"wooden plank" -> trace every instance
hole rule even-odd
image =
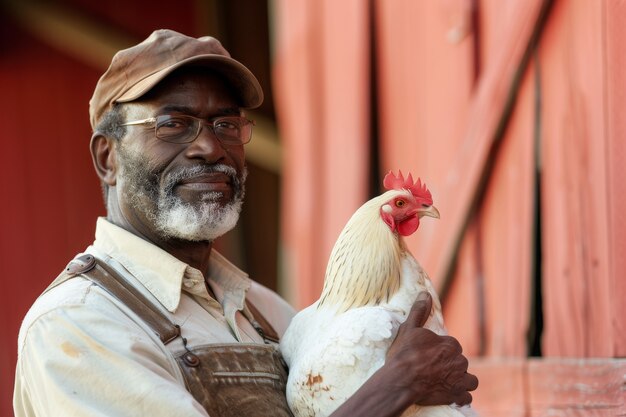
[[[485,42],[481,65],[485,72],[476,88],[472,92],[472,32],[459,44],[450,44],[444,35],[469,12],[461,2],[447,2],[446,6],[428,2],[377,2],[378,13],[381,121],[381,153],[383,169],[402,167],[418,167],[418,173],[429,184],[442,217],[439,222],[425,221],[415,235],[408,239],[409,246],[441,290],[459,249],[469,257],[459,261],[459,270],[471,270],[478,265],[471,258],[484,257],[478,261],[486,270],[477,270],[469,277],[456,272],[454,290],[444,308],[449,329],[473,353],[485,349],[480,320],[487,320],[489,353],[525,356],[525,339],[528,326],[532,205],[532,107],[520,113],[517,132],[503,140],[513,143],[498,162],[499,178],[489,183],[490,191],[479,231],[485,238],[482,243],[475,242],[476,233],[460,242],[486,171],[486,164],[493,150],[512,87],[519,75],[518,70],[545,2],[488,2],[480,11],[490,25],[481,40]],[[488,304],[486,317],[478,299],[482,290]],[[474,248],[484,246],[479,255]],[[441,69],[451,69],[453,74]],[[508,211],[499,210],[504,205]]]
[[[393,100],[381,101],[388,113],[381,113],[382,132],[387,132],[390,138],[381,145],[388,148],[383,154],[383,165],[387,167],[400,161],[414,161],[411,165],[421,167],[436,164],[440,175],[429,181],[443,217],[439,222],[424,225],[419,234],[419,241],[410,241],[410,247],[416,252],[441,289],[444,278],[451,272],[454,260],[480,185],[484,178],[486,162],[493,148],[494,141],[498,136],[498,130],[510,99],[509,95],[538,20],[548,2],[535,0],[524,2],[511,2],[501,3],[515,19],[511,20],[493,58],[480,81],[471,100],[469,115],[461,119],[461,142],[452,148],[450,141],[444,143],[445,151],[440,153],[430,153],[430,143],[423,149],[409,145],[419,131],[414,128],[416,122],[429,123],[419,119],[428,103],[424,98],[421,106],[414,105],[416,99],[407,97],[407,92],[413,92],[413,96],[421,96],[424,91],[412,88],[416,84],[410,80],[423,78],[424,84],[432,80],[420,76],[419,65],[425,66],[419,58],[411,58],[399,48],[404,45],[415,56],[420,56],[418,46],[419,38],[415,35],[404,38],[399,36],[381,43],[390,49],[386,54],[381,45],[381,58],[390,68],[404,69],[396,75],[395,84],[388,75],[389,83],[381,86],[390,91],[390,98],[398,98],[396,107],[390,104]],[[420,16],[405,9],[401,11],[388,10],[388,16],[384,21],[389,27],[393,26],[399,35],[415,33],[407,30],[410,24],[417,28],[422,25],[409,19]],[[400,106],[407,107],[412,117],[400,117],[408,113],[396,112]],[[435,126],[446,128],[456,113]],[[433,142],[445,141],[446,135],[433,135]],[[418,136],[421,145],[426,137]],[[463,70],[455,73],[464,78]],[[391,2],[378,2],[381,7]],[[453,84],[457,79],[452,77],[448,81]],[[429,165],[416,163],[427,160]],[[420,5],[427,2],[411,2]],[[432,84],[437,88],[444,84]],[[384,31],[387,26],[381,24]],[[391,95],[394,90],[397,96]]]
[[[455,278],[450,288],[449,295],[443,310],[445,324],[450,335],[454,336],[462,344],[464,355],[469,356],[484,356],[486,349],[486,335],[484,287],[484,280],[478,254],[478,223],[473,223],[469,227],[459,253],[459,260]]]
[[[428,2],[408,0],[387,1],[377,0],[376,5],[377,49],[380,161],[381,172],[401,169],[405,172],[410,171],[424,180],[432,192],[435,204],[443,215],[440,221],[428,219],[422,222],[419,231],[407,239],[408,245],[436,283],[440,278],[433,263],[428,261],[425,252],[430,244],[440,240],[439,231],[450,223],[454,204],[444,203],[444,184],[446,175],[454,161],[468,114],[468,106],[471,99],[473,79],[473,54],[471,30],[451,43],[448,35],[453,32],[459,34],[467,13],[462,2]]]
[[[611,296],[611,322],[613,330],[613,355],[617,357],[626,357],[626,289],[626,282],[624,275],[626,268],[626,220],[626,180],[626,119],[623,112],[626,107],[626,54],[624,54],[624,43],[626,39],[626,2],[613,0],[603,2],[603,15],[605,70],[606,81],[604,91],[606,99],[606,126],[607,144],[606,148],[608,213],[607,222],[610,255],[609,268],[609,289]]]
[[[436,234],[443,224],[449,222],[451,208],[441,204],[443,181],[455,157],[455,152],[461,141],[472,92],[474,63],[472,27],[467,27],[469,20],[468,2],[427,2],[408,0],[389,1],[379,0],[375,4],[377,50],[380,162],[382,172],[400,169],[422,178],[431,190],[434,200],[442,215],[442,220],[425,219],[417,232],[405,241],[435,282],[440,278],[425,258],[423,252],[424,246],[437,239]],[[469,254],[459,264],[459,279],[455,283],[453,299],[444,310],[445,320],[450,332],[460,340],[466,352],[476,355],[482,351],[479,328],[479,298],[476,291],[476,267],[473,240],[469,239],[462,251]]]
[[[274,60],[274,79],[276,105],[285,154],[283,181],[282,227],[284,274],[281,291],[298,309],[316,300],[320,293],[329,252],[341,229],[353,211],[366,200],[369,133],[368,3],[355,0],[338,3],[328,0],[318,2],[283,0],[276,3],[277,19],[277,32]]]
[[[530,317],[533,246],[533,226],[534,146],[533,131],[534,121],[535,79],[532,65],[521,82],[516,104],[497,156],[479,212],[480,238],[484,283],[486,346],[485,355],[492,356],[525,357],[527,353],[526,340]]]
[[[602,2],[578,2],[557,2],[542,40],[539,57],[543,87],[542,178],[542,230],[544,253],[543,273],[545,326],[543,340],[544,354],[548,356],[574,356],[578,357],[599,356],[609,357],[614,355],[614,320],[621,320],[614,316],[613,303],[622,303],[609,284],[609,266],[610,262],[606,157],[608,153],[605,123],[605,89],[613,88],[604,83]]]
[[[315,264],[315,241],[318,236],[313,221],[317,207],[315,195],[315,172],[319,157],[316,151],[313,114],[315,106],[314,93],[320,87],[311,70],[315,67],[314,58],[310,53],[316,46],[315,29],[305,0],[298,1],[277,1],[276,6],[276,30],[274,64],[275,105],[280,118],[279,122],[284,152],[287,157],[283,164],[282,205],[282,259],[285,279],[280,282],[281,293],[297,308],[301,308],[304,301],[314,289],[316,277],[321,271]]]
[[[321,238],[317,243],[320,257],[319,261],[324,273],[332,249],[341,231],[351,216],[368,198],[369,185],[370,131],[370,8],[368,3],[361,0],[346,0],[339,2],[335,0],[318,1],[321,14],[317,31],[321,40],[320,73],[316,75],[323,81],[323,89],[318,92],[320,99],[320,118],[315,121],[315,141],[320,149],[322,165],[316,168],[316,178],[319,182],[320,192],[317,196],[321,211],[316,214],[324,220],[312,219],[321,234]],[[307,304],[317,300],[320,294],[324,277],[323,272],[317,279],[318,289],[309,299]]]
[[[531,417],[564,416],[578,416],[609,417],[626,415],[626,397],[623,388],[626,383],[626,360],[606,359],[546,359],[542,360],[530,360],[528,364],[528,377],[529,385],[528,400]]]
[[[446,322],[451,334],[459,338],[467,353],[493,356],[526,357],[526,339],[529,324],[532,256],[534,146],[533,142],[534,106],[534,72],[531,67],[522,81],[515,111],[512,117],[494,166],[492,175],[480,211],[471,224],[464,238],[459,255],[458,267],[444,307]]]
[[[455,207],[447,226],[438,235],[438,240],[429,246],[428,258],[437,264],[435,271],[443,276],[444,281],[440,287],[445,296],[446,285],[456,254],[456,248],[475,204],[489,169],[489,159],[500,137],[500,129],[512,99],[511,92],[519,75],[528,45],[540,19],[545,2],[505,3],[510,7],[515,7],[514,13],[517,17],[511,24],[499,47],[491,65],[486,67],[471,105],[471,114],[468,120],[463,141],[456,154],[456,161],[451,165],[442,195],[447,200],[443,203]]]
[[[525,394],[526,390],[526,359],[498,358],[471,358],[469,371],[479,377],[479,387],[473,394],[472,406],[479,415],[487,417],[526,417],[527,403]]]
[[[623,388],[626,383],[626,359],[589,359],[549,358],[535,359],[513,358],[470,358],[470,371],[478,376],[480,382],[478,388],[473,394],[473,407],[480,415],[492,417],[507,416],[553,417],[558,416],[569,417],[580,416],[609,417],[626,415],[626,396]]]

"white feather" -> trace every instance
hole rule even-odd
[[[402,259],[402,288],[386,303],[376,306],[363,306],[338,314],[330,307],[319,307],[317,302],[296,315],[283,338],[280,347],[289,369],[289,378],[287,386],[287,397],[289,405],[296,417],[320,417],[329,415],[348,398],[377,370],[384,364],[386,353],[397,333],[400,324],[404,322],[419,292],[426,290],[436,297],[429,279],[417,262],[408,252]],[[434,417],[463,416],[454,407],[415,407],[410,415]],[[445,334],[440,308],[434,308],[426,326],[439,334]]]

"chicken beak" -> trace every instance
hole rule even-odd
[[[438,210],[435,206],[431,205],[432,206],[423,207],[418,209],[417,212],[419,218],[421,218],[425,216],[431,217],[439,219],[440,218],[440,214]]]

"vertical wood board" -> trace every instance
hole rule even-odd
[[[532,233],[533,221],[533,186],[534,142],[533,134],[534,116],[534,71],[530,68],[523,80],[516,106],[495,162],[491,177],[479,211],[472,221],[461,245],[458,267],[444,307],[447,323],[452,335],[459,335],[463,345],[469,344],[471,353],[476,354],[476,347],[482,344],[481,353],[491,356],[522,357],[526,355],[526,339],[529,323],[531,271],[533,251]],[[484,337],[484,340],[472,340],[473,336]],[[475,311],[467,312],[469,306],[473,307]]]
[[[460,249],[457,269],[446,300],[443,309],[445,324],[450,335],[456,338],[462,344],[464,355],[476,357],[484,355],[486,350],[485,295],[485,281],[479,258],[478,241],[478,222],[473,222],[469,227]]]
[[[527,355],[526,338],[529,325],[531,299],[530,295],[532,275],[533,227],[534,144],[533,131],[535,120],[534,114],[535,82],[534,71],[531,64],[523,77],[513,113],[507,127],[488,182],[486,192],[477,215],[480,228],[481,251],[484,279],[486,326],[486,355],[493,356],[523,357]]]
[[[337,3],[324,2],[278,2],[278,41],[275,51],[275,79],[278,119],[286,155],[283,176],[283,258],[286,263],[286,280],[296,287],[288,290],[287,295],[296,307],[301,308],[319,298],[329,253],[341,229],[351,214],[366,199],[369,134],[368,128],[369,90],[367,12],[367,4],[357,1]]]
[[[320,191],[316,186],[316,169],[321,166],[315,132],[318,106],[316,91],[322,87],[314,72],[319,70],[312,52],[320,48],[313,16],[314,10],[310,10],[311,3],[304,0],[276,2],[276,41],[274,49],[274,84],[275,101],[285,158],[283,166],[282,187],[282,256],[285,278],[281,291],[299,309],[315,291],[319,284],[319,276],[323,271],[319,265],[319,257],[315,243],[319,238],[318,230],[312,220],[320,212],[318,199]]]
[[[454,150],[443,184],[439,184],[439,203],[446,214],[446,221],[438,222],[431,239],[419,247],[426,266],[437,281],[449,271],[456,253],[456,249],[466,225],[467,216],[470,211],[484,172],[485,165],[495,137],[512,84],[540,14],[543,3],[539,1],[514,3],[518,18],[502,38],[502,44],[497,57],[489,67],[485,68],[470,105],[470,112],[460,144]]]
[[[467,3],[459,1],[439,2],[418,2],[410,0],[376,2],[377,52],[380,140],[380,163],[382,172],[401,169],[423,179],[432,192],[434,203],[441,213],[441,220],[424,219],[417,233],[406,239],[408,245],[436,283],[440,279],[435,263],[429,261],[425,249],[439,241],[441,230],[454,222],[455,201],[445,199],[446,176],[457,155],[457,149],[463,134],[473,82],[472,35],[471,28],[464,26],[468,16]]]
[[[607,164],[608,227],[610,256],[609,273],[609,288],[612,299],[610,317],[613,333],[613,355],[617,357],[626,357],[626,290],[626,232],[626,159],[626,118],[623,113],[626,106],[626,28],[626,1],[611,0],[602,3],[603,9],[605,84],[604,93],[606,109],[606,123],[607,145],[605,149]]]
[[[617,302],[609,288],[608,205],[606,186],[606,143],[603,63],[602,50],[602,4],[598,2],[560,2],[555,8],[542,39],[539,56],[543,89],[542,136],[542,233],[545,252],[543,270],[545,327],[544,332],[544,354],[551,356],[613,356],[612,302]]]

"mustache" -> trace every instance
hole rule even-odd
[[[246,175],[246,169],[242,171],[241,176],[238,176],[236,170],[232,166],[224,164],[203,164],[190,167],[183,167],[169,173],[167,175],[164,180],[163,189],[166,195],[169,195],[172,190],[182,181],[199,176],[199,175],[215,173],[221,173],[228,176],[235,192],[239,193],[242,188]]]

